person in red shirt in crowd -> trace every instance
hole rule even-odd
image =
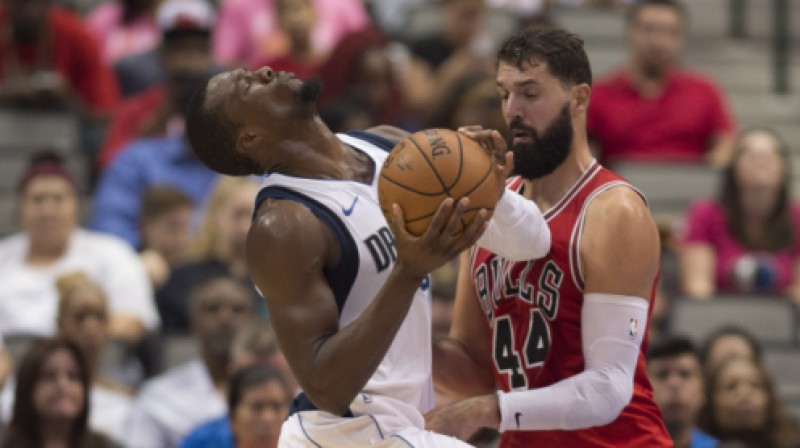
[[[102,117],[114,106],[118,98],[117,86],[112,72],[103,63],[99,44],[81,20],[67,10],[54,4],[53,0],[7,0],[0,4],[0,103],[14,107],[35,106],[50,108],[75,108],[91,117]]]
[[[97,158],[98,167],[103,170],[110,164],[126,144],[138,138],[183,134],[183,106],[187,104],[192,94],[212,76],[214,69],[211,50],[211,31],[216,16],[210,4],[203,0],[167,0],[157,10],[157,22],[163,31],[162,42],[158,51],[158,57],[165,73],[165,84],[152,87],[120,104],[113,114],[107,135]]]
[[[723,98],[717,87],[708,79],[678,67],[678,58],[684,43],[687,19],[684,7],[677,0],[642,0],[630,8],[628,16],[628,38],[631,49],[630,63],[593,87],[587,127],[602,160],[607,165],[622,162],[665,162],[708,163],[714,166],[724,166],[731,157],[734,127]]]

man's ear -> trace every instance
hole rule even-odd
[[[573,86],[571,104],[572,102],[573,113],[587,113],[588,109],[591,92],[591,87],[587,84],[583,83]]]
[[[251,154],[253,150],[262,140],[262,136],[255,128],[244,126],[237,132],[235,144],[235,148],[238,153],[245,154]]]

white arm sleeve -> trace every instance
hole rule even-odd
[[[525,198],[513,191],[506,189],[496,207],[486,230],[476,244],[511,261],[521,261],[541,258],[549,252],[551,241],[550,229],[537,205],[532,201]]]
[[[585,368],[583,372],[544,388],[498,394],[501,419],[500,431],[519,430],[571,430],[605,425],[615,420],[632,398],[634,374],[647,321],[649,303],[643,298],[602,294],[586,294],[582,310],[582,344],[585,362]]]

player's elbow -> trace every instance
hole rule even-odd
[[[626,378],[615,375],[602,375],[603,380],[598,385],[597,405],[595,409],[595,424],[592,426],[603,426],[609,424],[617,419],[630,402],[633,395],[633,383]]]
[[[327,389],[320,387],[313,387],[304,388],[304,392],[310,401],[320,410],[339,416],[345,415],[348,411],[354,396],[346,396],[335,388]]]

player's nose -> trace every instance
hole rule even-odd
[[[273,70],[270,67],[266,66],[259,69],[255,72],[257,77],[260,79],[265,82],[269,82],[274,78],[275,74]]]

